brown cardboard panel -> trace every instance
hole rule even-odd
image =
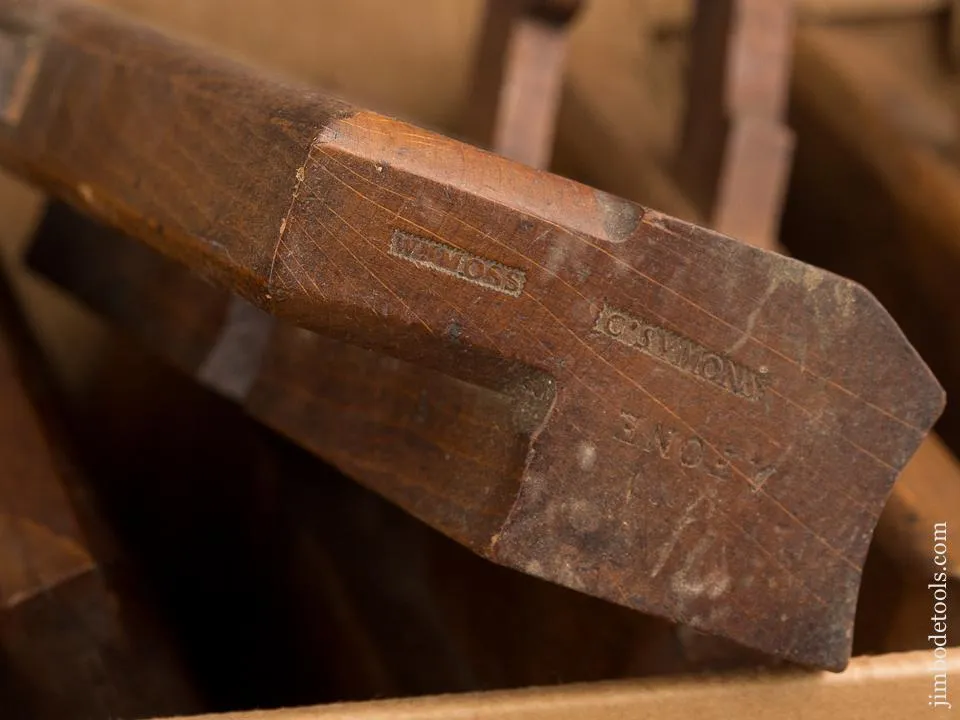
[[[602,683],[509,691],[332,705],[323,707],[229,714],[229,720],[365,720],[372,717],[393,720],[438,720],[448,718],[479,720],[604,720],[608,719],[655,720],[685,719],[714,720],[784,717],[811,719],[879,720],[920,717],[932,710],[927,704],[933,686],[932,651],[856,658],[843,674],[791,672]],[[944,671],[950,680],[960,674],[960,656],[953,654],[946,661]],[[194,720],[213,720],[213,716]]]

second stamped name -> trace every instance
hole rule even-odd
[[[663,361],[682,371],[707,381],[737,396],[753,401],[760,400],[770,379],[764,369],[757,371],[745,366],[722,354],[714,352],[694,341],[660,326],[605,305],[598,315],[594,329],[627,346]]]

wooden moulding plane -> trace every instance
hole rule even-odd
[[[948,107],[926,95],[889,54],[863,52],[852,29],[802,27],[795,45],[795,19],[813,16],[815,3],[763,0],[703,0],[697,4],[691,32],[692,54],[688,67],[685,110],[673,177],[663,170],[663,149],[651,142],[653,117],[638,122],[637,109],[653,105],[643,85],[607,96],[581,80],[567,105],[582,109],[561,117],[562,146],[574,156],[575,165],[595,182],[694,223],[703,224],[761,248],[784,252],[777,239],[788,175],[791,189],[786,232],[793,246],[816,263],[862,280],[880,297],[948,389],[952,365],[945,354],[943,326],[930,327],[929,312],[919,310],[938,290],[932,277],[951,278],[949,259],[932,261],[941,272],[904,272],[904,265],[926,238],[949,238],[955,226],[943,212],[927,212],[935,204],[941,211],[957,204],[943,199],[947,184],[925,182],[947,174],[923,172],[925,183],[914,182],[917,168],[903,173],[903,144],[889,131],[875,132],[882,108],[867,109],[866,99],[841,104],[844,93],[830,91],[831,102],[824,103],[825,89],[837,87],[835,73],[822,71],[831,60],[812,46],[809,35],[851,33],[837,42],[848,65],[863,76],[849,86],[864,94],[873,91],[897,108],[909,108],[910,131],[939,148],[948,147],[954,121]],[[952,501],[960,490],[960,466],[935,433],[929,435],[901,474],[879,522],[875,539],[906,567],[925,572],[929,559],[929,529],[933,522],[951,519]],[[867,167],[879,162],[884,168],[849,182],[850,170],[837,167],[838,149],[822,140],[824,132],[801,111],[813,104],[829,130],[850,138]],[[890,4],[865,2],[858,10],[869,15],[933,13],[933,6],[893,0]],[[892,221],[889,211],[897,199],[861,197],[887,181],[894,178],[893,186],[911,193],[900,221]],[[793,141],[786,119],[787,96],[793,78],[791,123],[804,139],[798,169],[791,174]],[[877,238],[899,232],[912,250],[881,251]],[[939,231],[923,234],[930,216],[941,219]],[[622,64],[602,68],[605,74],[630,73]],[[884,257],[892,260],[886,277],[876,273]],[[743,72],[747,57],[764,73]],[[948,430],[949,409],[937,424]],[[791,73],[795,46],[798,50],[797,72]]]
[[[847,661],[861,568],[873,528],[893,481],[943,408],[943,391],[886,313],[864,289],[846,280],[567,180],[234,65],[92,7],[68,1],[0,1],[3,35],[0,159],[5,166],[94,217],[134,237],[299,330],[278,325],[261,356],[229,369],[229,392],[251,412],[292,433],[317,421],[317,409],[275,391],[297,368],[288,350],[296,343],[344,342],[385,354],[382,365],[406,360],[414,389],[420,373],[433,373],[462,389],[458,415],[485,417],[474,403],[510,404],[509,422],[479,441],[487,429],[431,419],[455,447],[430,458],[431,472],[417,472],[417,448],[406,448],[407,483],[355,460],[356,477],[449,536],[498,563],[804,664],[840,669]],[[272,330],[222,307],[218,317],[180,318],[195,328],[226,322],[203,364],[228,363],[231,336]],[[341,406],[376,396],[376,376],[326,390],[341,393]],[[400,433],[366,440],[353,457],[406,437]],[[457,448],[470,445],[482,454],[459,454]]]

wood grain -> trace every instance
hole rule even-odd
[[[267,79],[81,5],[56,1],[2,4],[45,37],[43,62],[21,121],[0,136],[0,157],[7,166],[293,324],[432,368],[517,399],[526,425],[523,459],[499,487],[457,488],[468,497],[514,497],[489,536],[459,538],[499,562],[582,591],[683,622],[790,659],[837,668],[845,664],[858,577],[871,530],[894,478],[942,408],[941,389],[880,306],[859,286],[788,258],[773,255],[573,182],[518,165],[432,133]]]

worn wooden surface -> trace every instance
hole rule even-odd
[[[852,139],[861,124],[870,131],[878,119],[889,129],[884,143],[872,140],[857,151],[882,155],[897,130],[902,138],[891,143],[897,155],[907,138],[943,159],[956,157],[955,88],[935,62],[935,22],[922,16],[908,20],[843,27],[806,27],[803,34],[828,40],[833,60],[855,74],[850,83],[862,97],[855,102],[844,101],[842,94],[824,104],[823,125],[804,123],[803,173],[793,176],[795,194],[788,234],[793,250],[825,267],[858,277],[894,307],[903,308],[896,316],[909,324],[911,332],[935,358],[944,342],[938,327],[926,321],[927,300],[916,301],[933,291],[922,272],[902,273],[904,262],[915,252],[904,247],[891,252],[875,238],[893,236],[898,225],[887,221],[880,232],[869,218],[888,214],[889,203],[878,197],[863,202],[858,198],[875,185],[868,178],[835,183],[837,160],[847,155],[822,144],[822,127],[845,122],[854,107],[860,119],[847,125]],[[576,109],[560,115],[563,145],[574,169],[601,187],[614,188],[636,201],[651,203],[686,220],[706,224],[723,221],[722,204],[748,221],[742,227],[776,228],[782,209],[772,202],[775,183],[756,172],[739,173],[751,181],[737,184],[721,204],[698,206],[687,198],[680,178],[665,173],[671,163],[646,143],[652,117],[641,112],[648,103],[649,89],[637,85],[601,95],[581,85],[570,102]],[[935,434],[930,436],[900,476],[880,522],[878,538],[897,558],[917,568],[919,559],[928,554],[927,539],[910,529],[928,526],[933,518],[949,519],[951,527],[960,525],[951,503],[926,502],[940,494],[951,495],[960,480],[960,470]],[[761,154],[755,146],[738,158],[747,169],[783,168],[783,152]],[[769,249],[783,249],[770,232],[752,233],[719,224],[713,227]],[[714,142],[721,142],[726,130],[722,108],[707,105],[706,110],[716,123],[697,125]],[[722,75],[704,52],[707,61],[691,65],[687,95],[703,87],[696,74],[701,70],[715,79]],[[725,56],[729,44],[743,40],[718,25],[728,44],[714,44],[714,58]],[[839,203],[858,188],[857,203]],[[837,224],[835,212],[846,212],[851,220]],[[710,95],[719,104],[725,95],[716,87]],[[767,38],[772,47],[784,47],[783,38]],[[803,96],[811,103],[819,99],[814,88]],[[608,68],[615,75],[627,73],[626,66]],[[939,364],[940,373],[948,372],[948,364]],[[906,539],[916,543],[910,547],[901,546]],[[911,236],[926,241],[927,235]],[[870,110],[861,108],[869,100]]]
[[[125,344],[100,371],[83,406],[84,444],[92,450],[99,491],[108,498],[124,540],[147,568],[176,625],[206,698],[220,711],[518,687],[697,671],[705,667],[697,658],[686,657],[670,623],[487,562],[248,418],[233,405]],[[316,392],[308,384],[294,391],[321,409],[310,419],[322,427],[314,442],[331,449],[342,435],[322,439],[336,420],[376,442],[384,433],[415,435],[419,422],[401,407],[363,409],[357,403],[371,398]],[[443,399],[427,396],[419,401],[421,414],[439,414],[446,408]],[[187,309],[199,299],[166,299]],[[400,457],[395,473],[414,472]],[[361,376],[359,368],[339,372],[340,377]],[[299,384],[299,377],[286,377],[285,384]]]
[[[855,43],[835,35],[807,30],[799,36],[793,122],[809,137],[798,159],[793,181],[800,190],[786,207],[786,243],[807,258],[851,275],[873,289],[891,310],[949,390],[958,385],[957,372],[958,337],[954,315],[942,309],[956,306],[957,199],[960,195],[960,172],[934,143],[920,141],[906,128],[919,126],[877,101],[884,96],[847,59],[847,47]],[[954,447],[960,435],[960,415],[949,409],[938,426],[944,439]],[[808,231],[814,219],[830,231],[813,235]],[[834,201],[840,188],[847,194],[843,205]],[[904,107],[919,110],[917,104],[901,103]]]
[[[333,686],[336,700],[399,696],[576,681],[770,663],[769,659],[713,637],[710,655],[683,645],[680,638],[703,635],[479,560],[317,463],[289,463],[272,474],[283,519],[267,528],[258,521],[258,535],[282,533],[292,537],[283,567],[291,579],[273,583],[275,594],[297,587],[282,614],[287,622],[257,618],[275,644],[283,646],[284,628],[295,627],[297,640],[284,654],[278,672],[252,671],[243,683],[248,699],[271,696],[281,704],[320,702]],[[354,477],[374,478],[372,486],[415,485],[420,472],[442,472],[428,447],[448,448],[466,428],[480,449],[465,454],[479,455],[512,443],[498,428],[515,424],[510,403],[446,376],[301,332],[293,343],[279,343],[288,359],[272,394],[294,396],[302,410],[292,418],[274,417],[272,425],[337,463]],[[225,294],[199,284],[200,293],[188,291],[197,280],[179,281],[160,256],[126,241],[116,251],[142,254],[144,263],[121,263],[120,285],[163,276],[168,302],[161,308],[124,300],[122,325],[199,381],[229,396],[264,336],[254,331],[270,320],[235,299],[226,309],[238,333],[209,353],[214,324],[196,333],[181,321],[188,315],[221,317]],[[479,118],[489,110],[497,130],[476,140],[493,144],[500,154],[544,166],[549,158],[555,113],[549,98],[519,96],[513,112],[496,112],[505,99],[478,83],[469,104]],[[184,514],[151,500],[143,506],[124,501],[122,515],[166,554],[187,546],[192,559],[203,542],[180,522],[174,539],[163,532],[166,517]],[[528,51],[566,46],[568,29],[554,19],[523,15],[505,27],[496,27],[497,14],[491,12],[484,32],[493,39],[519,25]],[[564,73],[562,55],[553,62],[531,64],[529,57],[510,57],[499,82],[559,89]],[[41,226],[39,251],[90,232],[107,233],[56,204]],[[226,651],[245,667],[256,667],[262,654],[281,652],[245,635],[243,643]],[[159,455],[142,445],[157,432],[130,433],[126,425],[119,435],[130,459]],[[117,291],[116,257],[109,257],[91,302]],[[170,473],[203,497],[220,494],[207,482],[192,482],[188,475],[203,475],[193,462],[188,470]],[[163,423],[156,404],[125,387],[116,392],[125,406],[149,405],[155,426]],[[204,588],[192,583],[186,616],[202,616]],[[77,266],[96,267],[98,252],[82,256],[66,253]],[[491,79],[481,47],[476,80]],[[269,686],[288,674],[293,679],[278,696]],[[288,672],[288,665],[322,669],[322,673]],[[221,419],[214,423],[221,437],[233,432]],[[169,407],[170,387],[155,390]],[[208,629],[216,620],[196,617]],[[140,475],[142,471],[127,465],[123,472]],[[209,352],[194,357],[191,346]],[[158,322],[166,314],[176,322]]]
[[[316,703],[327,697],[331,682],[350,698],[444,692],[626,676],[759,664],[765,660],[702,636],[614,607],[476,561],[358,489],[349,487],[318,467],[300,465],[275,469],[261,486],[269,496],[252,500],[256,508],[275,508],[256,520],[256,536],[269,545],[278,530],[297,539],[283,554],[286,579],[279,586],[298,589],[280,613],[286,621],[262,619],[269,631],[243,641],[219,630],[213,634],[248,676],[244,697],[258,698],[277,676],[310,683]],[[414,367],[297,331],[280,353],[302,360],[283,373],[282,384],[265,378],[277,396],[294,394],[305,411],[293,417],[256,412],[254,416],[336,463],[347,473],[373,487],[415,486],[422,472],[437,472],[435,444],[464,433],[497,435],[498,416],[487,403],[464,408],[465,388],[439,374],[431,378]],[[191,448],[172,453],[163,440],[186,412],[193,427],[214,427],[219,438],[233,437],[234,425],[223,411],[210,418],[191,403],[188,411],[169,398],[181,396],[166,383],[150,379],[132,388],[112,367],[103,374],[109,393],[125,407],[151,407],[149,428],[131,429],[125,412],[111,420],[90,417],[91,439],[121,476],[178,478],[174,488],[168,479],[161,501],[121,482],[125,521],[156,548],[156,562],[163,572],[204,578],[204,582],[175,582],[183,609],[205,628],[224,625],[216,611],[206,620],[200,598],[227,566],[209,559],[206,507],[217,508],[216,517],[228,518],[246,474],[232,470],[210,487],[196,458],[223,452],[188,428],[179,434],[193,438]],[[129,239],[114,237],[58,205],[42,225],[34,260],[155,353],[174,361],[188,376],[197,377],[197,369],[183,353],[185,337],[197,344],[198,363],[215,343],[216,323],[203,336],[185,321],[210,305],[222,315],[227,295],[179,271],[199,292],[176,280],[175,265]],[[869,565],[858,605],[853,651],[862,653],[926,647],[926,633],[908,632],[894,645],[886,640],[900,592],[898,567]],[[296,627],[296,650],[286,649],[279,673],[262,671],[263,637],[282,647],[286,626]],[[329,667],[319,644],[353,668],[344,674],[338,662],[320,677],[290,667]],[[261,592],[271,586],[247,563],[242,576]],[[923,447],[908,466],[922,477],[930,468]],[[244,553],[247,544],[232,538],[218,541]],[[122,454],[102,441],[105,432],[125,449]],[[391,373],[371,382],[365,375],[378,368]],[[173,569],[164,559],[172,553],[185,559]],[[283,695],[288,702],[311,703],[301,695]],[[433,418],[453,427],[438,434]],[[402,453],[409,443],[421,456]],[[191,532],[184,515],[199,523]],[[185,502],[183,493],[205,499]],[[391,382],[407,385],[401,394]],[[157,456],[170,459],[156,468]]]
[[[949,389],[957,385],[957,354],[960,350],[954,316],[939,309],[955,306],[956,290],[952,280],[957,263],[957,198],[960,194],[960,174],[950,159],[952,140],[942,144],[932,140],[930,131],[909,130],[922,126],[923,106],[895,92],[878,88],[861,68],[860,58],[870,58],[869,47],[841,34],[808,30],[800,34],[793,120],[810,138],[798,160],[795,182],[806,191],[787,207],[789,232],[786,239],[818,262],[830,263],[876,289]],[[951,409],[940,424],[942,433],[951,444],[957,441],[960,419]],[[805,231],[812,205],[831,232],[814,238]],[[851,189],[843,206],[830,200],[840,186]],[[929,322],[935,315],[942,319],[936,324]],[[945,113],[955,112],[948,103]],[[830,175],[820,171],[831,167]]]
[[[705,3],[699,5],[694,30],[684,136],[679,163],[680,175],[689,196],[700,197],[703,216],[712,217],[711,227],[767,250],[784,251],[776,236],[791,162],[792,141],[780,142],[776,139],[793,137],[786,127],[786,100],[790,85],[789,70],[794,38],[790,3]],[[937,521],[960,527],[955,512],[960,512],[960,466],[935,433],[926,438],[897,481],[878,524],[877,537],[883,547],[913,573],[925,572],[929,562],[930,530]],[[826,53],[846,68],[855,68],[861,77],[860,91],[876,103],[874,111],[894,119],[902,133],[925,146],[950,153],[956,128],[947,99],[929,92],[892,59],[849,31],[806,30],[827,40]],[[751,58],[763,69],[756,77],[740,68]],[[696,168],[703,168],[705,175],[697,176]]]
[[[882,24],[862,29],[806,28],[800,34],[792,120],[805,138],[792,181],[794,190],[786,209],[785,240],[796,253],[862,281],[881,297],[950,390],[956,385],[955,276],[957,238],[954,208],[960,195],[960,176],[956,168],[956,87],[941,67],[938,71],[934,41],[937,25],[932,20]],[[954,500],[960,487],[960,469],[951,451],[932,436],[902,474],[878,527],[877,536],[893,556],[922,572],[929,565],[929,530],[936,521],[960,526],[960,505]],[[937,427],[947,444],[957,447],[957,418],[951,410]],[[814,222],[821,232],[811,232]]]
[[[0,152],[6,164],[293,323],[442,370],[514,398],[522,409],[524,449],[509,472],[469,489],[456,473],[442,478],[497,519],[457,537],[501,563],[801,661],[839,668],[845,660],[859,568],[873,524],[897,471],[908,459],[942,405],[939,387],[879,306],[862,289],[827,273],[757,250],[568,181],[524,168],[421,130],[252,75],[242,69],[194,54],[149,32],[71,3],[12,3],[22,23],[44,38],[38,70],[24,101],[21,120],[2,135]],[[447,528],[471,508],[456,503],[428,519]],[[832,492],[810,491],[826,478],[837,478]],[[869,360],[880,350],[889,361],[883,368]],[[184,183],[199,190],[184,205]],[[856,475],[856,489],[841,484]],[[766,583],[762,597],[750,588]]]

